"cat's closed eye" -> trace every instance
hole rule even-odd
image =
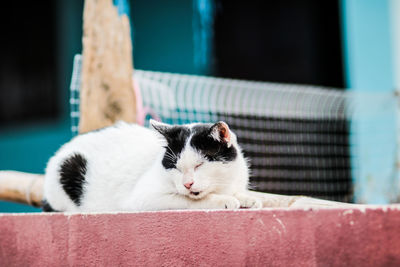
[[[200,162],[202,163],[197,164],[194,169],[196,170],[197,169],[204,164],[204,162]]]

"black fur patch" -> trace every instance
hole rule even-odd
[[[228,147],[226,143],[215,140],[211,135],[211,130],[212,124],[204,124],[202,125],[197,125],[192,128],[193,136],[191,140],[190,145],[201,153],[205,156],[207,160],[212,161],[218,161],[227,162],[232,161],[236,158],[237,154],[236,149],[232,146]]]
[[[184,147],[186,142],[190,135],[190,132],[188,128],[180,126],[173,126],[167,130],[162,133],[165,137],[167,141],[167,145],[165,154],[162,161],[162,165],[167,169],[176,168],[177,159],[180,155]]]
[[[87,169],[87,160],[80,154],[74,154],[66,159],[62,164],[60,170],[60,182],[63,188],[66,193],[78,207],[81,203],[81,199],[83,191],[83,187],[85,182],[85,176]]]
[[[47,212],[57,212],[57,211],[53,209],[51,205],[45,200],[42,200],[42,211]]]
[[[215,140],[211,135],[211,128],[214,124],[199,124],[190,129],[185,126],[157,127],[156,128],[166,139],[168,144],[161,164],[167,169],[171,169],[176,168],[177,159],[178,159],[190,135],[193,135],[190,144],[190,145],[205,156],[208,161],[217,161],[228,162],[234,160],[238,154],[234,146],[228,147],[226,143]]]

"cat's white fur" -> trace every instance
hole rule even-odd
[[[190,145],[186,145],[176,165],[178,169],[165,169],[161,163],[165,150],[163,146],[167,143],[157,131],[133,124],[121,123],[102,130],[81,135],[73,139],[62,147],[49,161],[46,169],[44,189],[44,197],[53,209],[60,211],[138,211],[176,209],[235,209],[240,207],[261,208],[261,201],[247,194],[249,176],[247,163],[242,154],[234,133],[230,131],[230,144],[238,150],[238,155],[233,161],[228,163],[204,161],[200,156]],[[60,183],[60,167],[63,161],[75,153],[82,154],[87,160],[87,171],[85,177],[86,182],[80,207],[75,204],[64,191]],[[194,182],[190,190],[183,185],[190,180]],[[189,190],[201,192],[198,196],[191,194]]]

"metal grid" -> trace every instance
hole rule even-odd
[[[237,135],[246,157],[250,159],[252,175],[251,186],[257,190],[274,193],[299,194],[341,201],[352,201],[352,185],[350,160],[348,95],[341,91],[327,88],[247,81],[136,70],[134,76],[139,85],[142,96],[143,106],[158,116],[164,122],[176,124],[195,122],[213,122],[221,120],[226,121]],[[79,115],[79,97],[81,56],[76,56],[71,86],[71,104],[72,132],[77,134]]]

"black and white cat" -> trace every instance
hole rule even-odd
[[[68,211],[137,211],[179,209],[236,209],[240,207],[258,208],[262,206],[261,201],[247,194],[249,175],[248,166],[239,146],[235,135],[223,121],[213,124],[196,123],[185,125],[169,125],[151,120],[151,124],[156,131],[136,125],[121,122],[111,127],[77,136],[62,147],[49,161],[46,169],[44,189],[45,210]]]

